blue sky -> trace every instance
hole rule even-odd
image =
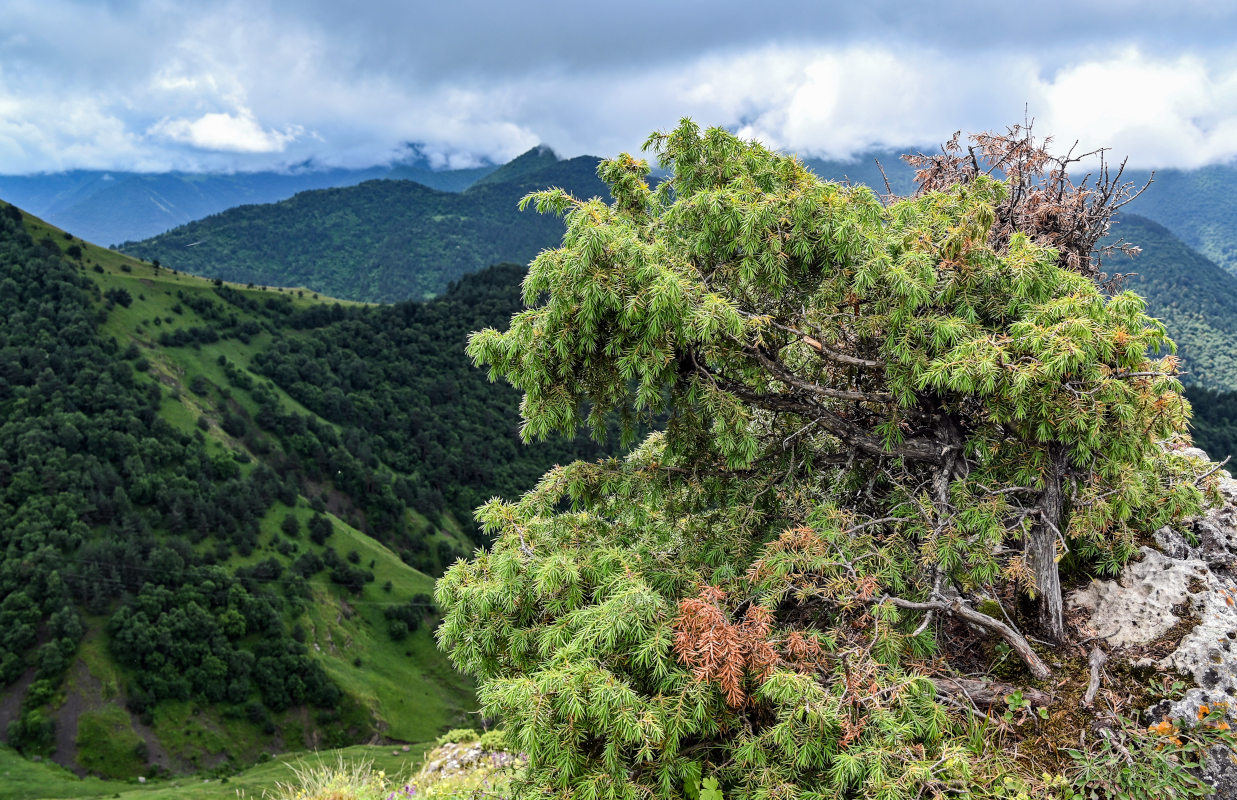
[[[612,3],[556,2],[246,0],[242,2],[0,0],[0,174],[76,168],[209,171],[279,168],[304,162],[353,167],[389,162],[414,142],[436,165],[459,166],[507,159],[541,142],[566,155],[638,149],[647,133],[689,115],[809,156],[845,157],[873,148],[931,145],[955,131],[998,128],[1032,115],[1038,131],[1088,147],[1107,146],[1139,167],[1196,166],[1237,157],[1237,4],[1231,2],[1112,0],[1025,3],[951,2],[772,2],[633,0]]]

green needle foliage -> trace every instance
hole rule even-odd
[[[883,201],[868,189],[821,182],[792,157],[686,122],[648,142],[672,177],[650,189],[647,163],[625,154],[598,167],[615,201],[580,201],[557,189],[525,200],[567,218],[563,244],[534,259],[524,285],[527,306],[504,332],[488,329],[472,335],[469,354],[521,390],[526,441],[588,425],[599,435],[614,412],[629,429],[663,416],[668,422],[624,459],[557,467],[518,502],[491,501],[478,512],[494,547],[452,567],[438,584],[441,644],[460,668],[479,679],[483,707],[504,719],[512,746],[529,753],[528,791],[543,797],[677,797],[712,777],[728,798],[966,796],[1001,768],[979,739],[964,737],[929,677],[943,666],[935,627],[956,616],[1012,645],[1037,679],[1051,673],[1019,633],[970,605],[1015,591],[1039,595],[1042,635],[1061,636],[1058,561],[1068,548],[1083,568],[1111,574],[1131,556],[1138,538],[1203,506],[1206,467],[1163,447],[1182,437],[1189,411],[1176,378],[1172,343],[1135,294],[1107,295],[1079,268],[1089,260],[1045,245],[1038,231],[1010,229],[1011,185],[983,174],[906,199]]]

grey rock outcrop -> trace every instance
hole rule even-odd
[[[1201,706],[1226,708],[1231,721],[1237,722],[1237,483],[1224,472],[1221,485],[1224,502],[1201,517],[1190,520],[1178,530],[1163,528],[1156,535],[1158,550],[1144,546],[1140,560],[1127,565],[1115,581],[1096,581],[1068,597],[1068,607],[1087,613],[1091,630],[1115,656],[1124,656],[1137,664],[1182,673],[1196,684],[1178,701],[1164,701],[1146,710],[1149,723],[1165,718],[1197,721]],[[1208,758],[1203,776],[1217,788],[1216,798],[1237,798],[1237,766],[1230,753],[1222,749]],[[1146,655],[1146,651],[1166,640],[1177,643],[1168,655]]]

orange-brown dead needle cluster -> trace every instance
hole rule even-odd
[[[749,676],[759,683],[769,676],[775,667],[785,665],[801,670],[814,670],[823,659],[823,653],[815,638],[792,630],[779,640],[773,637],[773,614],[767,609],[755,604],[749,605],[741,621],[734,623],[725,609],[726,592],[715,586],[705,585],[698,596],[681,600],[675,623],[674,650],[679,661],[690,669],[698,680],[717,682],[729,706],[740,707],[746,700],[744,682]]]

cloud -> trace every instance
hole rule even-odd
[[[1044,129],[1058,132],[1058,139],[1079,139],[1086,147],[1109,146],[1116,155],[1129,153],[1145,167],[1192,167],[1229,160],[1237,156],[1237,65],[1230,59],[1215,65],[1191,55],[1162,59],[1150,58],[1133,48],[1111,58],[1072,65],[1034,88],[1043,110]]]
[[[474,0],[426,5],[385,0],[341,6],[336,0],[274,0],[193,4],[164,0],[9,0],[0,45],[0,173],[85,167],[111,169],[252,170],[305,162],[335,166],[366,166],[403,157],[411,143],[433,163],[454,167],[507,159],[540,142],[565,155],[638,149],[647,134],[689,115],[800,153],[843,158],[872,148],[932,145],[957,130],[991,129],[1035,115],[1039,130],[1088,145],[1110,145],[1140,166],[1190,166],[1237,157],[1237,67],[1230,45],[1237,33],[1237,6],[1194,0],[1171,6],[1147,0],[1048,0],[1035,10],[968,0],[923,4],[888,0],[854,3],[784,0],[755,13],[741,0],[629,0],[622,9],[558,0],[536,5]]]
[[[203,150],[239,153],[282,153],[288,144],[304,134],[302,126],[292,125],[282,131],[263,129],[248,108],[242,108],[236,113],[208,113],[192,120],[182,118],[161,120],[150,128],[146,133],[158,137],[164,137],[172,141],[187,144]]]

